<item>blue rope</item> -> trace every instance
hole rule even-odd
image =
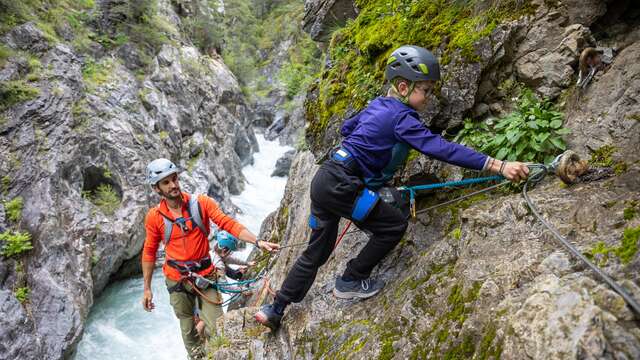
[[[398,188],[397,190],[414,192],[420,190],[436,189],[437,188],[457,186],[461,186],[479,183],[493,181],[499,181],[504,179],[504,177],[499,175],[494,175],[494,176],[475,178],[466,179],[455,181],[451,181],[447,182],[430,184],[411,186],[403,186]]]
[[[415,207],[415,192],[421,190],[426,190],[446,187],[461,186],[475,184],[484,182],[505,180],[505,178],[500,175],[494,175],[494,176],[475,178],[466,179],[455,181],[451,181],[447,182],[430,184],[411,186],[403,186],[398,188],[398,190],[403,191],[408,191],[410,199],[410,209],[412,217],[415,218],[416,214]]]
[[[218,283],[227,286],[234,286],[250,284],[258,281],[262,278],[260,277],[256,277],[256,278],[244,280],[242,281],[230,282]]]

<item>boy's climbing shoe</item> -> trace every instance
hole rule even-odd
[[[272,304],[266,304],[261,307],[260,311],[255,314],[254,317],[257,322],[275,331],[279,328],[283,314],[277,313]]]
[[[368,278],[369,279],[360,280],[346,281],[339,275],[336,280],[333,292],[336,297],[344,299],[362,298],[362,299],[371,297],[377,294],[384,286],[384,281]]]

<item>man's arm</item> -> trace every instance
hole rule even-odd
[[[145,225],[146,237],[143,247],[141,264],[143,275],[143,297],[142,302],[143,308],[147,311],[152,311],[155,306],[152,300],[153,296],[151,288],[151,283],[155,265],[156,255],[161,238],[154,216],[151,210],[147,215],[145,219]]]
[[[278,244],[257,240],[256,236],[247,229],[241,224],[231,217],[223,213],[215,201],[208,196],[203,195],[200,199],[204,199],[201,203],[205,209],[211,221],[212,221],[222,229],[228,232],[240,240],[256,245],[256,247],[266,250],[270,252],[279,249],[280,246]]]
[[[142,261],[142,267],[144,288],[142,304],[144,309],[147,311],[152,311],[155,306],[152,300],[153,298],[151,287],[152,278],[155,262]]]
[[[238,236],[238,239],[243,241],[248,242],[253,244],[260,249],[263,249],[270,252],[278,250],[281,246],[279,244],[263,241],[258,240],[255,235],[245,228],[240,233]]]

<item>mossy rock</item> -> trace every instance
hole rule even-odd
[[[320,78],[314,90],[315,94],[305,104],[306,119],[308,123],[308,141],[315,153],[323,152],[330,145],[322,141],[323,133],[330,122],[342,122],[349,110],[359,111],[374,97],[381,94],[384,68],[388,57],[395,48],[405,44],[413,44],[433,50],[439,49],[441,63],[447,64],[455,53],[459,53],[465,61],[472,62],[480,61],[474,45],[480,40],[488,36],[500,22],[531,13],[534,8],[529,1],[504,1],[479,13],[475,13],[475,3],[450,0],[420,0],[412,3],[402,2],[391,3],[381,0],[360,0],[355,2],[360,11],[358,17],[333,33],[328,50],[331,66],[323,69]]]

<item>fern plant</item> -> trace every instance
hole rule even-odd
[[[14,232],[6,231],[0,234],[0,242],[4,244],[0,251],[0,255],[4,256],[9,257],[21,254],[33,248],[31,242],[31,235],[26,232]]]

